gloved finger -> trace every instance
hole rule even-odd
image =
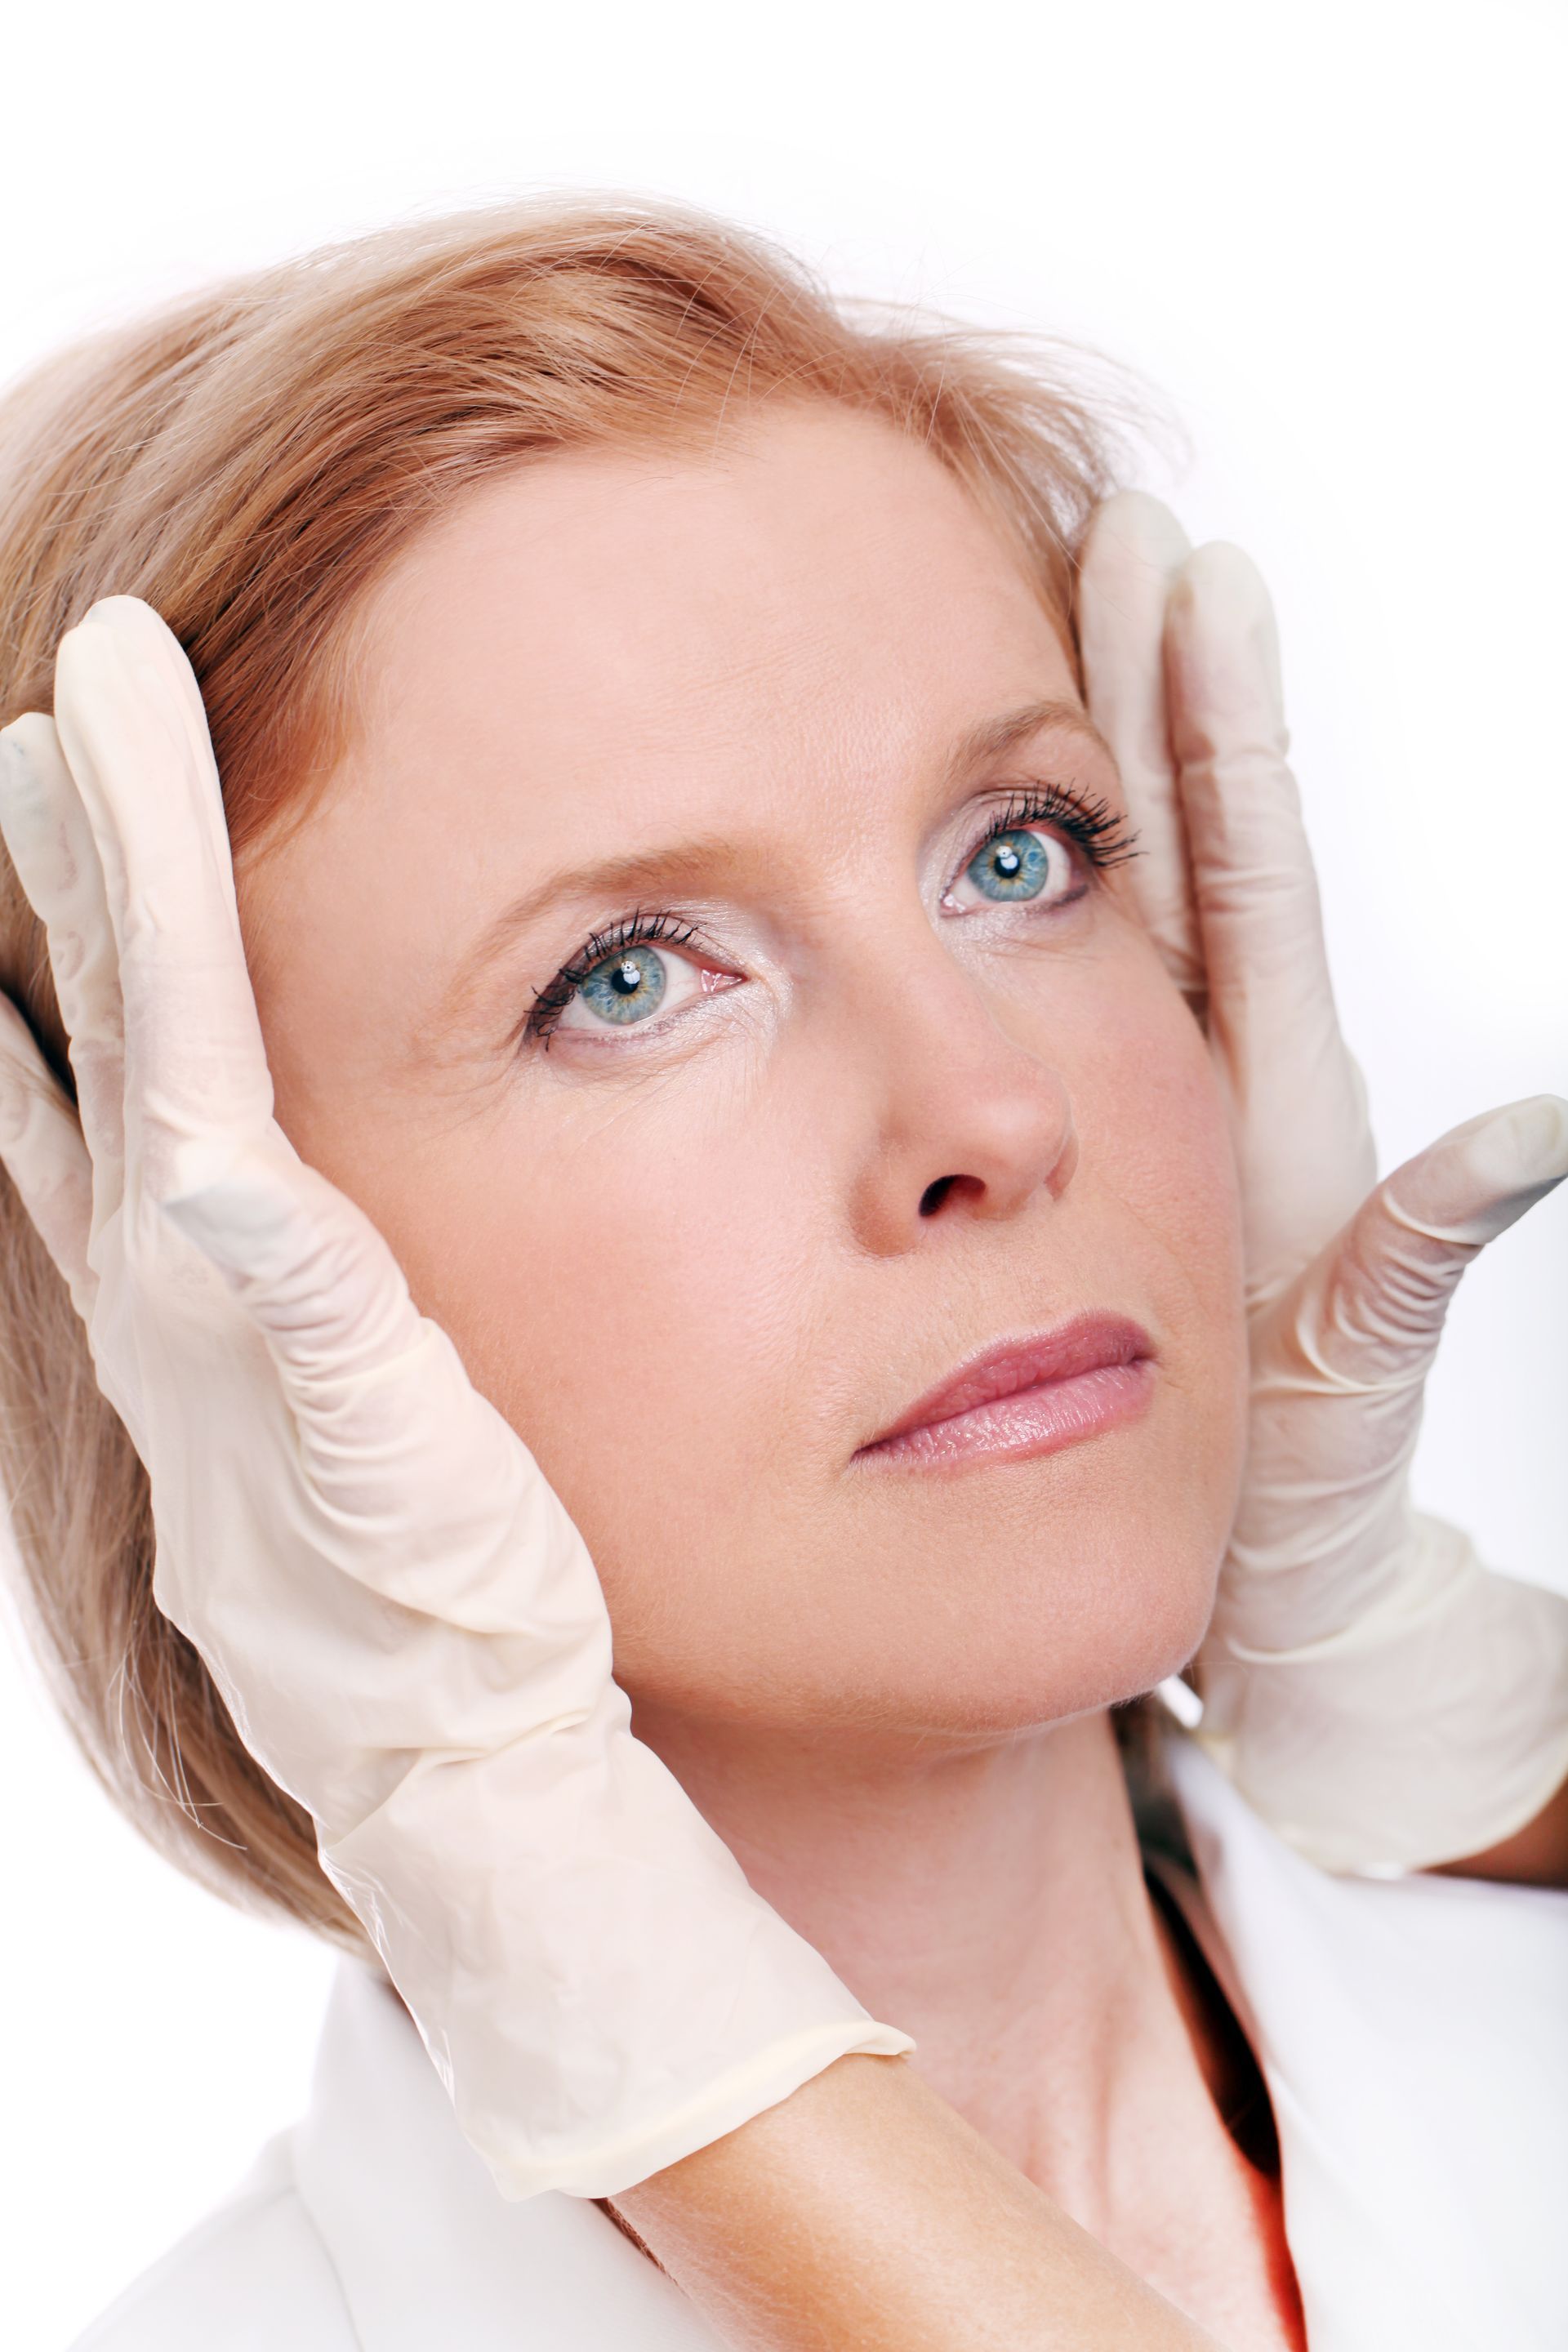
[[[26,1021],[10,999],[0,995],[0,1157],[29,1216],[67,1283],[78,1315],[87,1323],[97,1294],[97,1280],[87,1262],[92,1218],[93,1168],[74,1109],[48,1069]]]
[[[416,1346],[425,1327],[392,1252],[369,1218],[329,1181],[300,1160],[276,1128],[265,1142],[219,1153],[187,1152],[183,1164],[191,1189],[161,1203],[163,1214],[200,1248],[264,1337],[297,1404],[316,1390],[377,1372]]]
[[[107,908],[101,866],[79,793],[67,764],[54,722],[42,713],[27,713],[0,732],[0,830],[24,891],[46,929],[50,963],[78,1093],[78,1118],[94,1170],[94,1224],[99,1230],[120,1204],[123,1188],[123,1029],[117,950]]]
[[[1080,557],[1078,619],[1088,709],[1116,758],[1139,850],[1128,870],[1137,906],[1177,984],[1200,1011],[1205,985],[1193,898],[1192,880],[1167,718],[1163,642],[1169,586],[1191,549],[1179,522],[1167,508],[1145,492],[1119,491],[1095,509]]]
[[[1375,1160],[1361,1075],[1341,1035],[1323,939],[1319,891],[1287,751],[1277,633],[1269,597],[1256,569],[1239,550],[1217,543],[1197,550],[1172,585],[1164,637],[1167,693],[1208,992],[1210,1041],[1232,1104],[1242,1182],[1249,1299],[1256,1303],[1279,1290],[1351,1215],[1375,1179]]]
[[[1409,1551],[1412,1524],[1407,1475],[1420,1428],[1424,1391],[1453,1290],[1478,1252],[1568,1173],[1568,1104],[1542,1096],[1469,1120],[1397,1169],[1254,1326],[1248,1479],[1233,1530],[1215,1624],[1223,1647],[1277,1654],[1335,1638],[1365,1615]]]
[[[1568,1175],[1568,1101],[1543,1094],[1465,1121],[1394,1171],[1374,1192],[1344,1234],[1326,1282],[1309,1290],[1298,1320],[1303,1347],[1336,1391],[1383,1391],[1423,1382],[1436,1352],[1447,1307],[1462,1275],[1485,1245],[1505,1231]]]
[[[279,1138],[276,1147],[250,1148],[208,1171],[197,1191],[162,1204],[162,1213],[202,1250],[265,1343],[291,1416],[289,1446],[318,1512],[317,1553],[391,1601],[479,1633],[517,1633],[521,1609],[532,1640],[527,1672],[535,1702],[546,1697],[553,1655],[580,1660],[582,1643],[608,1643],[602,1606],[584,1604],[597,1580],[581,1536],[516,1433],[473,1387],[450,1338],[417,1310],[392,1253],[369,1219]],[[170,1578],[165,1606],[182,1610]],[[210,1585],[195,1609],[211,1616]]]
[[[158,1199],[188,1189],[179,1171],[183,1153],[219,1144],[231,1148],[265,1131],[272,1113],[272,1088],[242,943],[221,791],[199,690],[184,651],[158,615],[140,599],[104,598],[62,639],[57,658],[56,715],[62,745],[82,796],[102,866],[108,908],[119,949],[125,1028],[127,1182]]]

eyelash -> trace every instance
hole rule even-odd
[[[1089,865],[1103,871],[1138,855],[1136,834],[1102,797],[1084,798],[1055,784],[1016,793],[969,850],[966,866],[992,840],[1011,832],[1046,824],[1072,838]],[[547,1047],[552,1030],[577,991],[600,964],[637,945],[660,941],[681,948],[697,938],[695,927],[672,915],[638,909],[604,930],[595,930],[579,951],[536,996],[525,1024],[526,1035]]]
[[[1090,865],[1104,870],[1140,854],[1135,846],[1137,836],[1125,819],[1115,813],[1103,796],[1081,797],[1054,783],[1042,788],[1032,788],[1014,796],[971,850],[966,865],[991,841],[1005,833],[1044,824],[1073,838]]]
[[[637,945],[661,940],[679,947],[689,944],[697,937],[694,927],[664,913],[646,913],[640,909],[605,930],[593,932],[574,959],[563,965],[543,990],[537,992],[525,1026],[529,1036],[547,1045],[551,1033],[574,994],[598,965]]]

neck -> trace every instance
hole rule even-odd
[[[756,1889],[817,1948],[870,2012],[911,2032],[920,2073],[1011,2160],[1081,2219],[1108,2217],[1146,2169],[1152,2116],[1194,2127],[1215,2120],[1205,2081],[1207,2053],[1190,1991],[1147,1894],[1124,1776],[1109,1718],[1101,1713],[967,1750],[879,1744],[666,1717],[641,1707],[634,1727],[659,1753],[732,1851]]]

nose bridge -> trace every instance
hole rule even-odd
[[[916,913],[912,920],[879,927],[847,976],[842,1018],[856,1041],[854,1058],[864,1074],[865,1120],[857,1141],[863,1159],[852,1188],[852,1213],[862,1244],[881,1255],[915,1246],[934,1221],[964,1215],[1015,1216],[1039,1191],[1058,1198],[1070,1181],[1078,1158],[1071,1099],[1064,1075],[1054,1060],[1009,1035],[982,984],[940,938],[929,919]]]

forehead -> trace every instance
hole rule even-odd
[[[521,757],[563,781],[634,759],[641,768],[672,761],[689,781],[702,761],[744,756],[757,778],[826,756],[905,758],[921,735],[951,733],[1033,694],[1076,695],[1069,656],[1018,554],[941,462],[881,420],[816,403],[759,412],[703,451],[562,452],[479,488],[407,550],[363,615],[358,682],[362,742],[380,765],[405,747],[461,738],[468,760],[514,772]]]
[[[883,423],[821,405],[767,412],[707,453],[560,453],[479,487],[412,541],[360,618],[351,749],[305,824],[244,864],[238,880],[252,970],[275,1057],[296,1029],[306,1063],[329,1054],[342,1084],[402,1061],[471,968],[522,999],[597,926],[629,910],[560,881],[626,859],[678,867],[670,893],[696,887],[684,845],[716,845],[752,877],[749,906],[789,905],[807,927],[863,872],[908,869],[915,845],[976,784],[964,749],[1040,702],[1082,708],[1063,639],[1014,549],[938,460]],[[508,910],[542,902],[523,936]]]

